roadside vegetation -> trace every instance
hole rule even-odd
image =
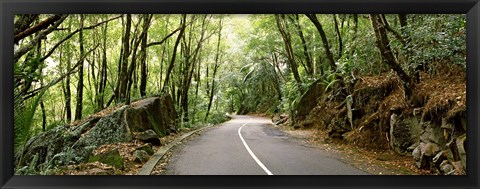
[[[152,15],[16,15],[14,21],[14,142],[17,174],[52,174],[59,167],[69,170],[68,166],[86,163],[92,156],[115,148],[131,150],[117,152],[130,162],[136,158],[131,155],[149,141],[140,141],[137,134],[152,129],[159,138],[177,134],[205,124],[218,124],[229,118],[225,114],[263,114],[272,117],[274,123],[290,129],[313,130],[322,135],[322,143],[345,142],[360,148],[392,152],[401,156],[412,157],[412,164],[430,174],[464,175],[466,169],[466,15],[409,15],[410,14]],[[88,132],[100,127],[115,129],[115,133],[123,136],[89,145],[77,141],[88,141]],[[33,143],[42,136],[68,145],[33,147]],[[96,171],[102,174],[133,173],[130,171]],[[72,159],[71,154],[82,153],[85,159]],[[118,125],[125,126],[126,132],[116,133]],[[88,168],[103,166],[88,161]],[[120,124],[110,124],[107,120],[119,121]],[[129,118],[120,118],[117,115],[124,115]]]

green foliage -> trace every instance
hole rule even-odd
[[[207,123],[213,124],[217,124],[222,123],[229,120],[231,118],[229,117],[224,113],[219,111],[212,111],[210,115],[208,120]]]
[[[466,20],[465,15],[423,15],[420,17],[416,17],[417,21],[412,23],[406,30],[408,34],[407,39],[409,42],[405,49],[406,51],[411,53],[411,62],[405,65],[407,70],[411,70],[423,64],[429,65],[428,64],[437,62],[444,63],[451,63],[460,65],[465,68],[466,66],[466,58],[465,60],[466,52]]]
[[[35,113],[48,87],[46,87],[36,96],[35,96],[31,102],[27,102],[23,101],[22,96],[18,95],[15,96],[14,105],[14,145],[15,151],[18,151],[27,141],[31,136],[32,126],[33,126]]]
[[[205,24],[202,28],[204,15],[188,15],[184,36],[181,40],[165,92],[171,94],[179,116],[180,127],[188,128],[207,123],[217,123],[227,120],[225,113],[279,113],[283,112],[294,113],[303,94],[313,82],[320,80],[327,90],[332,90],[339,82],[340,75],[343,83],[350,84],[356,76],[375,75],[389,70],[389,66],[384,63],[376,45],[376,38],[368,15],[358,15],[358,23],[355,27],[354,16],[350,14],[336,14],[343,45],[342,55],[338,58],[340,47],[332,15],[316,15],[323,27],[338,70],[331,70],[323,46],[322,40],[316,28],[306,16],[299,14],[298,18],[306,45],[306,51],[312,60],[314,73],[308,74],[306,67],[307,58],[305,54],[302,41],[295,25],[295,15],[286,15],[285,30],[289,35],[301,83],[297,83],[293,78],[282,38],[279,32],[273,15],[220,15],[206,16]],[[70,16],[59,26],[65,29],[53,31],[43,42],[41,51],[32,50],[14,64],[15,80],[15,150],[19,149],[30,137],[41,132],[42,114],[37,111],[39,103],[43,101],[47,118],[47,130],[66,123],[66,104],[65,90],[70,88],[71,108],[76,102],[76,90],[78,79],[75,73],[69,76],[70,84],[66,86],[66,80],[62,79],[62,85],[50,86],[25,102],[20,94],[24,81],[32,82],[31,91],[39,88],[41,78],[46,84],[54,81],[69,70],[80,57],[78,39],[78,33],[63,43],[49,58],[41,63],[40,59],[51,47],[77,29],[80,23],[78,16]],[[389,26],[404,38],[406,43],[399,41],[391,31],[387,32],[394,56],[409,74],[413,74],[420,65],[435,70],[427,65],[435,63],[466,66],[466,27],[465,15],[408,15],[407,27],[401,28],[397,14],[386,15]],[[119,61],[122,57],[122,39],[125,32],[125,15],[122,19],[111,20],[105,32],[103,26],[90,29],[84,31],[85,49],[101,44],[98,48],[86,57],[84,67],[84,82],[83,107],[84,117],[96,112],[100,109],[95,98],[102,98],[106,103],[114,94],[119,81]],[[160,93],[167,77],[166,72],[173,58],[174,44],[179,33],[178,31],[160,45],[149,46],[146,51],[147,96]],[[154,15],[148,33],[147,43],[158,42],[180,27],[181,15]],[[137,50],[137,64],[132,74],[132,82],[131,99],[142,99],[138,88],[140,80],[139,58],[140,54]],[[100,64],[105,57],[107,68],[107,80],[103,97],[97,97]],[[133,18],[130,49],[140,37],[142,16],[136,14]],[[106,20],[113,15],[86,15],[85,26],[90,26]],[[184,117],[180,103],[183,94],[188,94],[188,119]],[[219,18],[223,18],[218,60],[216,55]],[[208,102],[214,80],[215,84],[210,112],[206,120]],[[191,83],[184,89],[188,74],[191,70],[192,76]],[[195,58],[193,53],[199,42],[202,43]],[[213,78],[213,68],[218,64],[217,74]],[[32,39],[26,38],[19,45],[28,43]],[[104,33],[107,47],[103,47]],[[127,60],[131,63],[133,51]],[[202,31],[206,38],[201,42]],[[119,102],[113,101],[111,106]]]

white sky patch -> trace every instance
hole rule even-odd
[[[225,25],[225,29],[224,34],[225,35],[228,42],[230,48],[227,50],[228,54],[232,54],[242,52],[247,42],[244,37],[243,37],[239,35],[244,35],[250,33],[252,28],[249,18],[250,15],[244,14],[241,14],[237,15],[231,15]]]
[[[46,58],[48,59],[45,59],[46,68],[41,71],[43,71],[42,73],[43,75],[47,75],[49,73],[57,73],[58,71],[58,67],[57,67],[59,63],[55,61],[50,57]]]

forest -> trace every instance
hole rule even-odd
[[[17,174],[38,173],[56,167],[50,163],[57,157],[39,157],[38,153],[55,154],[63,150],[52,151],[53,147],[35,151],[30,157],[27,152],[35,139],[55,130],[92,123],[94,118],[109,113],[122,106],[153,97],[162,97],[173,109],[174,132],[209,124],[217,124],[228,120],[227,114],[255,114],[271,118],[273,123],[291,129],[311,129],[324,131],[328,142],[345,142],[365,148],[392,151],[404,156],[412,156],[417,168],[429,170],[429,174],[465,174],[466,164],[464,145],[466,129],[466,15],[456,14],[279,14],[272,15],[157,14],[24,14],[14,16],[14,143]],[[41,167],[23,167],[31,162]],[[154,130],[160,136],[170,132]]]

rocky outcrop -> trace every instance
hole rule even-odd
[[[97,162],[97,161],[105,164],[110,165],[118,169],[124,169],[124,161],[120,154],[119,150],[117,149],[113,149],[115,150],[108,151],[94,155],[93,155],[89,158],[88,162]]]
[[[412,155],[413,150],[412,146],[418,145],[419,139],[420,134],[422,129],[420,123],[419,117],[414,116],[412,117],[408,117],[404,118],[404,117],[393,112],[390,118],[390,128],[389,132],[390,140],[389,139],[391,149],[392,149],[397,153],[403,155]]]
[[[177,117],[171,98],[167,96],[149,98],[134,102],[130,105],[123,106],[104,116],[99,116],[95,115],[85,120],[80,124],[72,126],[58,126],[37,136],[30,139],[20,153],[16,155],[16,163],[19,167],[28,166],[40,169],[53,166],[73,164],[87,162],[91,156],[93,151],[102,145],[123,142],[127,142],[133,140],[135,131],[142,132],[150,132],[147,142],[156,141],[154,145],[160,145],[158,137],[166,135],[177,130],[177,125],[176,121]]]
[[[324,85],[323,85],[318,81],[310,85],[310,86],[307,91],[303,95],[298,103],[294,117],[295,122],[296,121],[301,121],[305,119],[306,117],[312,110],[317,104],[317,100],[324,92]]]
[[[127,111],[126,119],[127,123],[131,127],[133,132],[142,132],[151,129],[160,137],[167,135],[169,133],[177,131],[177,116],[172,99],[168,96],[164,96],[158,97],[149,98],[133,103]]]
[[[361,147],[380,150],[392,150],[401,155],[410,156],[415,160],[415,164],[418,168],[430,170],[434,174],[465,174],[466,168],[466,153],[465,149],[466,133],[466,102],[465,79],[461,75],[448,77],[423,75],[422,81],[415,86],[414,94],[407,98],[397,77],[389,73],[376,76],[363,76],[355,83],[353,92],[345,98],[331,91],[324,92],[310,98],[318,100],[318,103],[308,101],[316,105],[303,120],[303,113],[297,113],[296,119],[292,119],[290,125],[294,128],[302,128],[303,123],[307,122],[317,128],[328,132],[329,139],[340,139]],[[302,98],[302,105],[307,105],[307,100]],[[282,119],[276,119],[279,123]]]
[[[153,130],[150,129],[143,132],[135,133],[134,134],[134,138],[147,143],[152,143],[150,144],[156,145],[156,146],[161,144],[159,137]]]

